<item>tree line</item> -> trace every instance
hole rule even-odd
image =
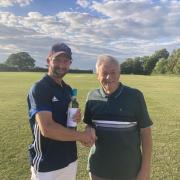
[[[35,60],[26,52],[21,52],[13,54],[12,54],[7,58],[5,62],[0,64],[0,71],[18,71],[35,72],[47,72],[47,67],[43,68],[44,67],[39,67],[35,66]],[[74,69],[70,69],[69,72],[72,73],[93,73],[93,70],[84,70]]]
[[[180,48],[173,50],[171,54],[165,49],[161,49],[157,51],[155,51],[152,55],[148,56],[139,57],[131,58],[126,59],[122,64],[121,62],[121,73],[124,74],[132,74],[149,75],[153,73],[160,74],[180,74]]]
[[[148,56],[138,57],[132,58],[128,58],[123,62],[121,64],[121,73],[124,74],[134,74],[145,75],[149,75],[153,73],[162,74],[180,74],[180,48],[173,50],[171,54],[165,49],[161,49],[157,51],[155,51],[152,55]],[[0,71],[23,71],[42,72],[47,72],[47,66],[46,68],[38,67],[35,66],[35,60],[26,52],[20,52],[18,53],[12,54],[7,58],[5,62],[0,64]],[[93,73],[93,70],[81,70],[77,69],[73,70],[71,68],[70,72],[73,73]]]

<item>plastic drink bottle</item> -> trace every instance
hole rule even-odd
[[[77,122],[74,121],[73,117],[74,115],[77,111],[79,107],[79,104],[77,100],[77,89],[72,89],[72,93],[71,102],[69,104],[67,118],[67,127],[74,128],[77,126]]]

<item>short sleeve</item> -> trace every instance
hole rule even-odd
[[[139,128],[145,128],[151,126],[153,123],[150,118],[149,115],[146,104],[143,94],[139,91],[138,90],[137,98],[138,96],[138,100],[137,104],[138,103],[137,107],[136,116],[138,123]]]
[[[28,95],[28,99],[29,113],[30,118],[32,118],[37,112],[42,111],[52,111],[52,93],[49,88],[41,84],[35,84],[30,90]]]
[[[90,103],[89,98],[89,94],[88,94],[85,105],[84,115],[83,120],[83,122],[89,125],[93,126],[92,119],[92,115],[90,109]]]

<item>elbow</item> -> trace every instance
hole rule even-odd
[[[49,138],[49,132],[48,128],[44,128],[42,129],[41,130],[41,135],[44,137]]]
[[[41,129],[41,135],[46,138],[51,138],[51,130],[50,125],[48,125],[42,128]]]

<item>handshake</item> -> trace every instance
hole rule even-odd
[[[82,132],[81,133],[81,137],[79,141],[82,142],[80,143],[87,147],[91,147],[95,142],[97,138],[95,133],[95,129],[89,126],[87,126],[85,130]]]
[[[82,142],[80,143],[83,144],[85,146],[90,147],[94,144],[97,138],[95,133],[95,129],[90,126],[87,125],[85,130],[82,132],[78,132],[80,133],[78,139],[78,141]],[[75,113],[74,113],[72,118],[74,122],[79,123],[81,120],[81,113],[79,107]]]
[[[81,144],[85,145],[83,146],[91,147],[95,142],[97,138],[95,133],[95,129],[90,126],[87,125],[85,130],[83,132],[79,132],[78,138],[77,140],[81,142]],[[74,122],[79,123],[81,120],[81,113],[79,107],[75,113],[74,113],[72,118]]]

